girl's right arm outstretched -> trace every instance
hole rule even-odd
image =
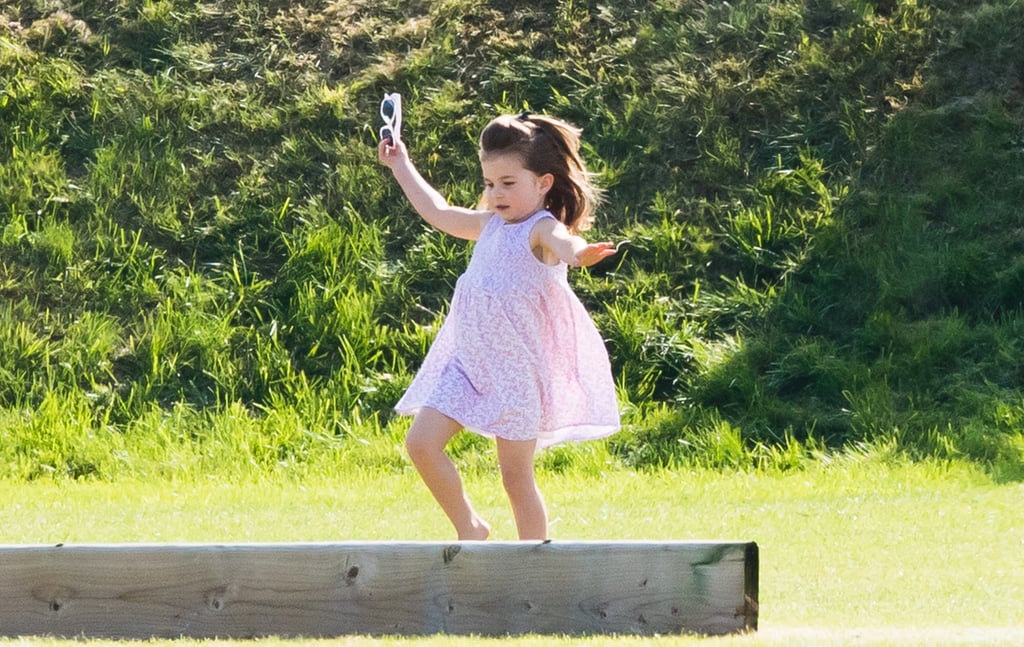
[[[422,177],[411,161],[404,143],[400,140],[393,143],[387,139],[380,141],[378,149],[378,159],[384,165],[390,168],[396,180],[413,207],[424,220],[436,228],[452,236],[469,240],[476,240],[490,216],[487,212],[479,211],[450,205],[445,198]]]

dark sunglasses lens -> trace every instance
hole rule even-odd
[[[381,113],[385,118],[390,119],[394,118],[395,114],[395,105],[393,100],[388,99],[382,102],[381,107]]]
[[[380,128],[380,137],[382,141],[386,139],[391,141],[392,137],[392,133],[391,129],[387,127]]]

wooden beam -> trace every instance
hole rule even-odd
[[[498,635],[530,633],[584,634],[731,633],[757,629],[758,551],[754,542],[633,542],[373,542],[355,543],[0,546],[0,636],[46,635],[138,639],[155,637],[244,638],[263,636],[415,635],[436,633]]]

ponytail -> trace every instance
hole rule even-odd
[[[572,232],[577,233],[590,228],[594,218],[594,211],[601,198],[601,191],[591,182],[592,174],[588,172],[580,153],[580,130],[559,119],[525,112],[519,115],[503,115],[491,121],[480,135],[480,156],[482,160],[490,155],[507,154],[519,154],[526,169],[538,175],[552,174],[554,182],[546,197],[545,207]]]

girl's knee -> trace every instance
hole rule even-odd
[[[499,467],[504,488],[509,495],[524,494],[528,495],[536,490],[534,471],[534,460],[535,442],[509,441],[499,441]]]
[[[420,432],[415,428],[411,428],[405,439],[405,447],[408,454],[414,461],[418,459],[435,455],[443,451],[445,444],[437,442],[430,434]]]
[[[416,417],[405,438],[405,446],[408,453],[413,459],[433,456],[443,452],[448,443],[459,430],[458,424],[446,417],[431,410],[426,410]]]
[[[510,496],[532,495],[536,490],[533,465],[528,466],[520,465],[511,466],[503,465],[500,466],[503,487]]]

